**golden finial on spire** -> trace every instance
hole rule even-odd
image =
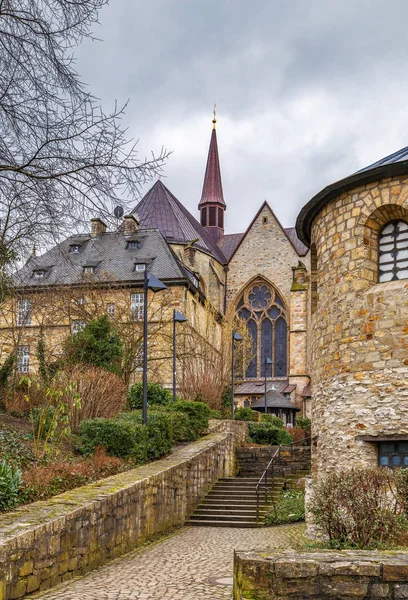
[[[213,119],[212,121],[213,125],[213,129],[217,128],[216,127],[216,104],[214,103],[213,115]]]

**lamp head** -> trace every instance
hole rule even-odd
[[[183,322],[187,322],[188,320],[182,313],[176,310],[174,310],[173,319],[176,322],[182,323]]]
[[[167,286],[154,275],[150,273],[148,281],[148,288],[152,290],[152,291],[156,293],[156,292],[167,289]]]

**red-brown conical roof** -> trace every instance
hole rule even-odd
[[[216,203],[225,207],[226,207],[225,201],[224,201],[220,168],[217,141],[215,126],[212,131],[211,139],[205,174],[201,200],[199,204],[199,208],[208,203]]]

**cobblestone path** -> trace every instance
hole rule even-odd
[[[44,592],[31,597],[51,600],[212,600],[231,599],[232,585],[233,550],[272,549],[295,547],[303,539],[304,524],[295,524],[285,526],[257,529],[186,527],[159,542],[134,551],[82,577],[64,584],[52,591]]]

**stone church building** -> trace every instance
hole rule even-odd
[[[24,321],[29,333],[25,340],[18,342],[20,367],[35,364],[36,327],[39,323],[31,315],[30,295],[51,287],[82,286],[87,278],[100,273],[100,282],[106,274],[127,292],[132,309],[140,310],[143,303],[141,286],[144,264],[170,287],[177,302],[171,305],[187,314],[191,326],[196,327],[202,305],[208,301],[220,315],[236,313],[246,324],[253,346],[253,358],[236,389],[236,401],[238,405],[264,409],[265,375],[267,380],[267,410],[283,417],[288,424],[293,424],[294,413],[300,409],[310,414],[310,371],[308,351],[308,339],[311,296],[308,239],[300,240],[294,227],[284,229],[268,202],[262,203],[245,232],[228,234],[228,212],[233,210],[232,202],[228,208],[224,197],[217,141],[216,122],[214,118],[201,198],[198,205],[199,215],[195,218],[160,180],[154,184],[117,231],[109,232],[101,220],[93,219],[90,233],[69,238],[42,256],[32,258],[18,274],[18,284],[27,296],[16,309],[16,319],[24,320],[23,312],[30,313],[30,322]],[[62,331],[81,327],[84,323],[73,311],[61,323]],[[5,331],[11,327],[2,320],[0,332],[4,347]],[[114,311],[114,300],[106,299],[107,311]],[[168,370],[168,385],[172,371]]]

